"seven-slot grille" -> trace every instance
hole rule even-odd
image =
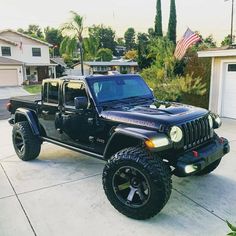
[[[184,148],[185,150],[191,148],[200,144],[210,139],[211,138],[213,133],[211,129],[210,128],[209,121],[207,116],[203,117],[186,123],[181,126],[183,131],[184,141]]]

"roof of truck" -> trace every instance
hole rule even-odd
[[[131,74],[127,74],[123,75],[125,74],[113,75],[107,75],[93,74],[95,75],[83,76],[77,76],[71,75],[65,76],[58,78],[54,79],[54,78],[45,79],[42,81],[46,82],[49,81],[51,82],[61,80],[65,80],[70,81],[72,80],[77,81],[75,80],[79,81],[83,80],[83,82],[86,78],[88,79],[92,79],[96,78],[101,77],[101,79],[107,78],[124,77],[135,77],[140,75]]]

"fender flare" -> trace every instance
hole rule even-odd
[[[15,113],[14,123],[20,122],[22,116],[26,118],[29,124],[34,135],[38,136],[40,135],[38,119],[36,114],[34,110],[27,109],[23,108],[18,108]]]
[[[147,140],[149,140],[153,138],[157,138],[159,136],[163,136],[164,134],[159,133],[156,131],[148,130],[140,128],[131,127],[123,126],[125,125],[120,125],[113,130],[113,132],[108,141],[103,154],[104,158],[107,159],[110,157],[111,146],[115,145],[114,144],[115,139],[116,140],[118,136],[122,136],[129,137],[135,139],[143,144]]]

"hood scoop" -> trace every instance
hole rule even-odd
[[[132,111],[135,112],[151,115],[160,115],[168,113],[168,114],[172,114],[172,113],[165,109],[161,109],[152,107],[151,108],[149,107],[139,106],[141,107],[136,107],[129,110],[131,113]]]
[[[189,113],[191,109],[191,106],[177,106],[175,105],[166,107],[165,105],[161,105],[158,107],[152,104],[153,105],[147,106],[139,106],[129,109],[130,112],[136,112],[145,114],[150,115],[177,115],[182,114]]]

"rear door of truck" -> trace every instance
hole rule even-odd
[[[59,87],[60,85],[59,81],[48,81],[44,83],[43,87],[42,102],[38,115],[39,117],[39,121],[46,133],[46,137],[57,140],[60,140],[61,136],[59,132],[57,130],[55,126],[55,119],[56,115],[59,111],[59,105],[60,91]]]

